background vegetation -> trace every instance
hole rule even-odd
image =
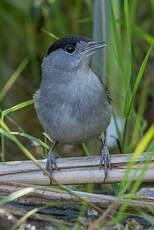
[[[103,14],[105,7],[110,13],[106,15],[106,21],[101,20],[97,16],[98,9],[96,5],[99,1],[89,0],[28,0],[2,0],[0,3],[0,26],[1,30],[0,43],[0,105],[2,121],[6,122],[11,131],[27,134],[42,139],[42,129],[36,116],[31,100],[35,90],[39,87],[41,76],[40,67],[42,59],[47,49],[54,40],[69,34],[79,34],[99,40],[100,36],[97,36],[98,30],[95,29],[98,25],[107,26],[104,33],[107,33],[108,47],[107,54],[102,54],[106,61],[98,64],[93,59],[93,64],[98,74],[107,84],[110,89],[113,100],[113,118],[121,148],[122,153],[134,152],[139,155],[141,151],[154,152],[154,143],[153,139],[154,128],[153,124],[154,118],[154,57],[153,27],[154,17],[154,0],[143,1],[135,0],[111,0],[108,6],[104,2],[104,7],[101,12]],[[1,139],[1,161],[24,159],[20,149],[2,134]],[[31,137],[29,138],[17,137],[25,147],[39,159],[43,153],[41,148],[35,146]],[[138,184],[134,191],[137,191],[141,182],[142,176]],[[123,194],[129,186],[128,184],[123,191]],[[100,33],[104,31],[101,26]],[[107,35],[102,34],[103,39]],[[4,129],[4,124],[0,123]],[[27,102],[20,105],[19,104],[23,102]],[[123,217],[118,217],[118,220]]]

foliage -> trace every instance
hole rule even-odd
[[[0,101],[1,117],[0,121],[1,145],[1,162],[6,160],[6,153],[5,148],[12,143],[6,139],[6,137],[17,144],[20,150],[39,167],[37,161],[31,153],[18,136],[22,136],[33,142],[37,142],[46,149],[50,147],[44,142],[40,140],[40,136],[34,137],[36,133],[41,133],[40,128],[37,123],[36,115],[31,108],[32,114],[26,111],[33,103],[32,96],[40,81],[40,67],[43,56],[48,46],[56,39],[65,35],[72,34],[81,34],[92,38],[93,15],[94,1],[78,0],[49,0],[45,1],[33,0],[29,1],[25,0],[4,0],[0,2],[0,22],[1,32],[0,45],[1,49],[0,60]],[[150,105],[152,98],[153,86],[152,75],[154,70],[152,64],[153,56],[154,38],[152,37],[153,15],[154,6],[153,1],[142,1],[142,5],[138,0],[125,1],[115,0],[117,1],[110,0],[110,15],[107,19],[110,25],[109,32],[109,42],[107,60],[107,78],[109,87],[113,98],[114,116],[114,120],[122,151],[124,153],[135,152],[127,167],[126,172],[120,185],[116,185],[118,203],[110,207],[102,216],[101,224],[105,221],[108,213],[112,213],[113,217],[110,226],[118,222],[133,213],[126,213],[125,211],[130,201],[141,185],[144,174],[150,162],[154,149],[154,144],[153,139],[154,135],[153,116],[154,111]],[[143,169],[134,185],[129,175],[130,171],[139,155],[142,151],[148,151],[152,152],[145,164]],[[118,201],[124,197],[129,188],[129,192],[127,202],[119,208]],[[151,216],[144,212],[139,211],[141,216],[148,220],[153,224]],[[16,198],[10,195],[0,201],[1,205]],[[117,116],[121,116],[124,126],[122,132],[117,121]],[[22,221],[39,210],[39,208],[32,211],[20,220]],[[90,155],[84,142],[82,145],[86,155]],[[20,190],[16,195],[19,197],[30,191],[26,190],[21,195]],[[88,201],[82,200],[83,205],[88,205],[92,206]],[[65,189],[61,184],[59,189]],[[71,193],[70,189],[66,188],[67,192]],[[11,229],[16,229],[19,223]],[[81,212],[79,218],[85,214]],[[30,128],[37,126],[36,130]],[[33,189],[41,189],[37,187]]]

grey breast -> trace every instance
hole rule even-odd
[[[80,76],[79,78],[75,78],[67,84],[60,84],[58,87],[54,88],[54,84],[50,85],[46,84],[46,88],[41,87],[39,91],[38,90],[34,96],[36,110],[40,121],[45,130],[47,131],[51,138],[64,143],[70,144],[74,144],[82,142],[87,140],[95,136],[99,136],[106,128],[110,120],[111,114],[111,106],[107,98],[106,92],[104,87],[92,71],[89,76]],[[43,99],[46,98],[46,100]]]

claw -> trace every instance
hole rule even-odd
[[[50,172],[52,174],[53,169],[57,169],[58,168],[56,163],[56,159],[54,154],[53,151],[49,151],[47,160],[46,165],[46,170]]]
[[[52,176],[53,169],[58,169],[56,162],[56,158],[52,150],[50,150],[48,154],[47,162],[46,163],[46,167],[45,167],[47,171],[49,171]],[[52,184],[51,180],[50,179],[50,184]]]
[[[101,169],[103,165],[104,169],[104,175],[105,173],[104,181],[105,181],[108,175],[108,169],[111,169],[111,157],[109,153],[108,149],[106,145],[105,144],[101,152],[100,163],[100,164],[99,168]]]

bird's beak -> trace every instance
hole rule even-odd
[[[108,45],[104,42],[96,42],[93,41],[89,42],[86,48],[84,48],[82,52],[86,55],[88,56],[93,54],[97,49],[100,49],[105,47]]]

